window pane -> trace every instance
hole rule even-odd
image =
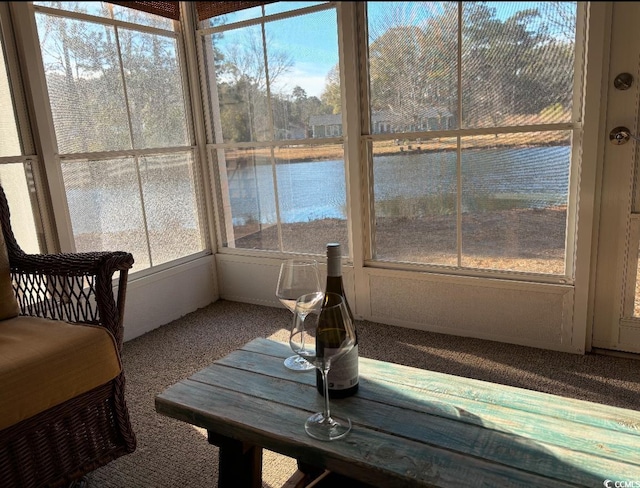
[[[191,153],[177,153],[158,156],[148,156],[140,159],[140,170],[153,266],[181,257],[204,250],[202,233],[200,228],[195,197],[196,191],[194,183],[193,161]]]
[[[21,163],[10,163],[6,164],[0,164],[0,182],[7,197],[10,210],[11,226],[15,237],[22,250],[29,254],[41,253],[42,249],[39,244],[37,227],[33,212],[33,208],[37,208],[37,204],[32,207],[32,203],[35,199],[34,189],[29,185],[30,180],[27,176],[28,169]]]
[[[463,138],[462,166],[462,265],[468,267],[523,271],[552,274],[564,274],[566,220],[570,159],[570,133],[558,131],[469,137]]]
[[[118,159],[63,163],[62,170],[77,252],[92,252],[98,250],[123,250],[132,253],[135,260],[134,271],[146,268],[150,265],[140,191],[133,157]]]
[[[456,127],[455,116],[457,109],[457,52],[458,48],[457,33],[457,3],[450,2],[368,2],[369,36],[369,59],[372,133],[405,132],[448,129]]]
[[[225,150],[226,170],[230,199],[231,214],[224,217],[233,222],[233,235],[227,236],[227,246],[248,249],[280,250],[280,232],[282,236],[282,250],[288,252],[305,252],[323,254],[326,250],[326,243],[333,240],[343,243],[343,253],[348,254],[345,175],[342,145],[300,146],[282,147],[274,149],[275,172],[277,180],[277,206],[273,179],[274,169],[271,163],[270,149]],[[282,224],[278,229],[278,214]]]
[[[218,69],[217,78],[218,101],[220,109],[220,121],[224,142],[250,142],[272,140],[267,99],[267,85],[261,27],[253,26],[224,32],[222,36],[209,36]]]
[[[463,2],[463,44],[462,61],[463,125],[467,127],[480,127],[567,122],[571,120],[573,89],[574,43],[577,4],[573,2]]]
[[[131,121],[135,148],[140,149],[189,145],[186,126],[185,106],[181,83],[181,76],[178,64],[176,40],[162,36],[119,29],[127,92],[131,113]]]
[[[212,93],[214,121],[218,142],[248,142],[296,139],[311,137],[337,137],[341,135],[341,104],[338,68],[337,20],[335,8],[324,11],[268,22],[264,26],[264,39],[261,26],[242,27],[207,36],[204,46],[207,58],[215,65],[215,78],[209,81],[217,87]],[[336,113],[331,131],[313,129],[317,116]],[[219,120],[215,115],[219,107]],[[308,35],[313,30],[314,36]]]
[[[227,246],[252,249],[278,250],[279,246],[276,234],[276,239],[262,232],[277,226],[277,221],[273,175],[272,160],[269,149],[242,148],[242,149],[219,150],[219,164],[225,169],[221,174],[222,183],[227,185],[230,206],[224,218],[228,222],[232,222],[232,234],[225,237]]]
[[[0,119],[0,156],[15,156],[23,154],[18,133],[18,126],[15,114],[11,90],[4,55],[0,57],[0,110],[3,115]],[[2,36],[0,36],[0,49],[3,54],[5,50]]]
[[[340,242],[343,255],[349,255],[346,204],[346,184],[342,144],[325,146],[297,146],[276,148],[278,198],[282,225],[283,251],[326,254],[326,242]]]
[[[131,139],[127,117],[123,86],[117,52],[114,28],[84,21],[38,14],[36,16],[55,130],[60,153],[89,152],[131,149]]]
[[[140,179],[142,186],[141,196],[134,157],[108,160],[63,163],[62,168],[77,251],[112,250],[125,250],[134,254],[136,271],[201,251],[204,247],[194,196],[193,163],[190,153],[140,157]]]
[[[456,266],[457,262],[456,210],[457,203],[456,139],[436,139],[423,142],[414,142],[410,144],[398,144],[393,141],[377,142],[373,144],[374,193],[375,199],[375,257],[379,259]]]
[[[334,9],[328,10],[268,23],[265,25],[267,40],[267,55],[269,71],[269,83],[273,112],[275,139],[281,140],[311,137],[310,118],[332,112],[334,106],[322,102],[321,97],[328,88],[326,84],[330,69],[338,69],[338,48],[336,14]],[[341,111],[339,78],[331,81],[336,84],[330,88],[338,94],[335,101],[336,108]],[[324,133],[328,137],[336,137],[341,135],[341,120],[338,114],[337,127],[331,132]],[[315,32],[312,37],[308,32]]]

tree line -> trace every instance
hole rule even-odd
[[[386,15],[369,21],[369,78],[371,110],[390,114],[399,130],[419,127],[427,109],[437,109],[458,117],[458,94],[462,96],[462,120],[455,123],[464,127],[486,127],[540,120],[548,123],[565,120],[572,104],[576,2],[541,2],[538,7],[517,11],[506,17],[486,2],[462,3],[462,44],[458,46],[458,3],[450,2],[436,3],[414,2],[430,12],[424,23],[412,22],[390,7]],[[114,29],[85,21],[36,14],[59,143],[68,145],[66,152],[83,152],[131,148],[143,148],[186,144],[185,111],[176,48],[173,39],[118,28],[118,40],[124,66],[119,65]],[[226,32],[211,35],[214,78],[208,81],[216,85],[220,127],[226,142],[299,139],[311,136],[310,117],[341,113],[340,75],[338,64],[328,72],[322,96],[309,96],[301,85],[289,90],[279,89],[281,78],[295,67],[292,53],[277,48],[249,26],[243,42],[224,43]],[[126,88],[129,101],[129,121],[124,96]],[[137,22],[135,10],[127,20]],[[226,22],[223,17],[214,20],[214,25]],[[462,59],[459,78],[458,55]],[[81,12],[83,1],[74,7]]]

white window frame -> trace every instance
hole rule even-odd
[[[440,137],[461,137],[470,135],[523,132],[546,130],[571,131],[573,136],[568,190],[564,274],[550,274],[508,270],[482,269],[421,263],[403,263],[373,258],[373,166],[370,144],[376,141],[397,139],[397,133],[392,131],[378,134],[372,133],[368,111],[367,85],[368,76],[366,62],[357,55],[366,56],[367,49],[366,28],[366,2],[333,2],[326,4],[226,25],[222,27],[206,27],[198,30],[199,63],[203,63],[202,36],[241,26],[258,25],[266,19],[276,20],[336,6],[338,16],[340,73],[343,103],[342,112],[343,116],[342,135],[335,136],[333,127],[327,126],[327,139],[320,139],[321,143],[345,143],[345,169],[347,177],[347,201],[350,241],[350,262],[362,262],[365,267],[424,272],[444,273],[453,275],[495,278],[557,284],[573,284],[575,277],[575,243],[577,231],[577,210],[583,124],[582,77],[577,75],[574,80],[574,97],[572,122],[500,128],[425,130],[402,133],[402,137],[428,139]],[[274,147],[286,145],[286,141],[234,143],[216,143],[213,134],[213,125],[207,109],[208,151],[213,168],[219,167],[224,178],[224,163],[221,149],[248,147]],[[587,9],[585,2],[578,2],[578,19],[575,52],[578,74],[583,70]],[[226,224],[227,236],[233,236],[230,221],[230,203],[222,190],[215,210],[217,222]],[[222,233],[218,230],[218,252],[239,254],[248,256],[273,255],[275,251],[239,249],[222,246]],[[302,144],[317,144],[319,140],[315,138],[296,141]],[[457,239],[458,260],[461,255],[461,239]],[[348,72],[359,76],[344,76]],[[207,86],[206,81],[201,79],[202,86]],[[355,145],[346,141],[359,141]],[[279,253],[283,257],[292,253]],[[205,89],[204,98],[209,97]]]
[[[223,149],[252,148],[269,148],[274,149],[284,146],[290,146],[292,142],[288,139],[275,139],[268,141],[225,143],[218,123],[211,120],[210,109],[204,108],[207,138],[207,152],[212,170],[212,183],[217,194],[217,203],[214,209],[216,220],[217,253],[253,256],[276,255],[282,257],[300,254],[269,250],[240,249],[233,246],[235,240],[229,196],[223,189],[226,185],[226,165]],[[267,22],[275,21],[327,10],[337,9],[338,23],[340,18],[339,10],[341,2],[328,2],[323,4],[267,15],[214,27],[206,26],[207,21],[202,21],[196,31],[196,42],[201,75],[202,96],[204,107],[212,107],[216,111],[218,102],[217,97],[216,73],[213,67],[213,58],[205,40],[206,36],[234,29],[265,24]],[[338,136],[326,135],[321,138],[315,137],[295,139],[295,144],[312,146],[317,145],[344,144],[344,133]],[[280,249],[282,247],[281,221],[277,199],[277,186],[274,190],[276,197],[276,210]],[[274,134],[273,119],[268,117],[268,132]],[[224,227],[228,245],[224,245],[225,241],[222,231]],[[274,172],[276,166],[272,157],[271,162]],[[207,78],[207,70],[209,70],[209,82]],[[347,184],[347,202],[349,197]]]
[[[564,274],[559,275],[507,270],[460,268],[455,266],[415,263],[408,264],[373,258],[373,243],[373,164],[372,143],[376,141],[386,141],[396,139],[398,134],[374,134],[373,130],[375,123],[371,125],[368,110],[367,84],[368,80],[367,60],[363,59],[358,63],[362,102],[362,134],[349,133],[347,139],[358,137],[364,153],[361,157],[365,160],[363,171],[367,179],[363,182],[369,205],[364,207],[363,232],[366,240],[363,258],[364,266],[383,269],[432,272],[474,277],[483,277],[544,283],[573,284],[575,277],[575,242],[577,231],[578,191],[580,170],[582,163],[582,154],[583,114],[585,109],[583,101],[583,78],[586,42],[586,24],[588,19],[586,2],[577,2],[577,17],[575,51],[576,66],[573,90],[572,121],[567,123],[514,126],[509,127],[413,131],[401,133],[402,138],[414,139],[419,137],[423,140],[442,137],[462,137],[472,135],[523,132],[534,132],[542,130],[571,131],[573,135],[572,139],[570,171],[568,190]],[[354,7],[357,19],[360,53],[365,57],[367,52],[366,2],[355,2]],[[461,80],[461,60],[459,51],[458,68],[458,101],[459,107],[458,120],[461,120],[462,85]],[[457,255],[460,262],[462,241],[458,235],[457,242]],[[458,208],[461,204],[461,190],[458,182]],[[458,25],[462,23],[462,11],[459,4]],[[460,148],[458,148],[458,174],[460,171]],[[456,225],[460,233],[461,222]],[[457,34],[461,43],[461,31]],[[458,212],[458,219],[462,218]]]

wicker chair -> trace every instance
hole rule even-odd
[[[116,377],[107,383],[0,430],[0,486],[4,488],[13,487],[48,487],[67,486],[91,471],[135,450],[136,442],[124,397],[125,379],[123,369]],[[19,317],[30,316],[77,324],[88,324],[108,329],[115,340],[110,342],[117,355],[121,354],[123,339],[123,317],[128,271],[133,265],[133,255],[123,252],[108,252],[28,255],[18,246],[10,225],[8,204],[4,191],[0,185],[0,222],[6,245],[13,288],[19,304]],[[116,272],[120,275],[117,297],[113,294],[112,281]]]

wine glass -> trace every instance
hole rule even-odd
[[[300,296],[307,294],[312,294],[316,304],[322,300],[323,295],[323,291],[318,272],[317,261],[309,259],[289,259],[281,264],[280,272],[276,289],[276,297],[292,312],[294,312],[296,301]],[[287,358],[284,362],[285,367],[295,371],[307,371],[315,369],[313,365],[308,362],[300,355],[295,355]]]
[[[298,298],[294,310],[294,316],[290,339],[290,345],[293,351],[302,356],[316,367],[321,373],[324,387],[324,411],[313,414],[305,421],[305,429],[308,435],[319,440],[329,441],[343,438],[351,429],[351,422],[349,418],[341,419],[331,416],[329,398],[327,375],[332,364],[350,351],[355,346],[356,336],[354,326],[346,308],[344,300],[338,293],[326,293],[321,303],[316,302],[313,294],[304,295]]]

